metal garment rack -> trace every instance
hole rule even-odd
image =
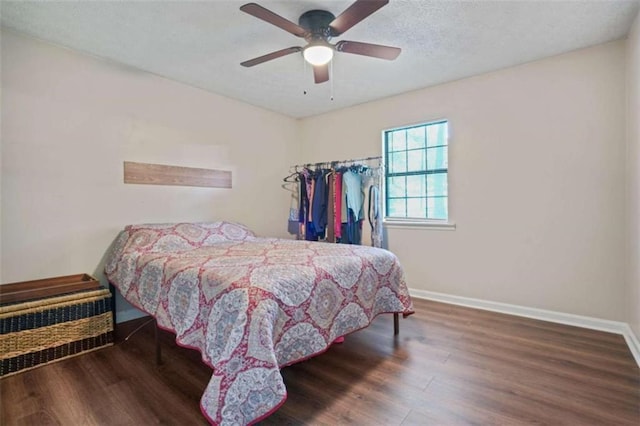
[[[382,156],[370,156],[372,157],[367,157],[352,159],[336,161],[321,162],[317,163],[312,163],[302,164],[291,166],[293,169],[313,167],[318,168],[325,167],[329,168],[344,165],[349,165],[354,164],[360,162],[376,160],[382,160]]]

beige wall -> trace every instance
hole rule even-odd
[[[382,129],[445,118],[450,120],[450,216],[457,226],[455,231],[388,229],[388,244],[404,265],[411,288],[615,320],[624,320],[625,267],[625,41],[620,41],[410,93],[303,120],[301,124],[304,161],[330,160],[380,154]]]
[[[640,336],[640,13],[636,18],[634,26],[628,38],[627,49],[628,115],[628,151],[627,155],[628,175],[627,179],[628,185],[628,269],[628,308],[629,312],[628,321],[636,336]]]
[[[2,283],[82,272],[102,275],[102,261],[107,249],[117,234],[126,224],[148,222],[201,221],[224,219],[243,222],[262,235],[285,236],[288,211],[288,193],[280,188],[281,180],[297,153],[296,133],[297,125],[293,119],[194,88],[7,32],[2,33]],[[198,188],[123,184],[123,160],[225,169],[233,171],[233,189]]]

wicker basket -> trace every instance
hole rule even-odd
[[[17,301],[6,292],[3,302],[12,301],[0,307],[0,378],[113,344],[113,320],[111,306],[111,294],[108,289],[101,288],[96,280],[85,274],[46,280],[39,280],[37,287],[41,284],[45,286],[45,293],[51,294],[51,282],[59,282],[64,278],[79,280],[84,285],[59,285],[59,291],[66,294],[24,301]],[[4,285],[14,288],[27,288],[35,282]],[[22,290],[22,299],[34,294],[32,290]],[[83,290],[76,290],[77,286],[87,288]]]

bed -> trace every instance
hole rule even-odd
[[[393,254],[385,250],[371,247],[256,237],[247,227],[231,222],[130,225],[120,232],[106,261],[105,271],[109,280],[131,304],[154,317],[159,327],[174,332],[179,345],[199,350],[203,361],[214,370],[200,402],[201,412],[213,424],[231,425],[253,423],[270,415],[286,401],[286,391],[279,368],[307,359],[326,351],[336,339],[368,326],[379,313],[412,314],[413,309],[401,266]]]

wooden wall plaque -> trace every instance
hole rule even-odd
[[[230,171],[176,166],[156,164],[141,163],[124,161],[124,183],[133,184],[165,185],[222,188],[232,188],[232,175]]]

